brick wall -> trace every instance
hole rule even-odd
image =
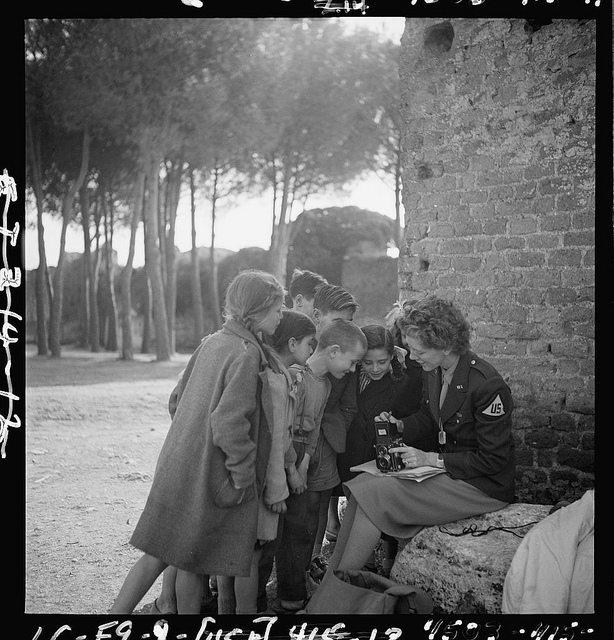
[[[400,70],[404,140],[403,202],[406,214],[406,235],[399,262],[399,290],[403,298],[434,292],[458,303],[473,326],[472,348],[495,365],[511,386],[516,405],[515,420],[518,460],[517,500],[548,503],[561,499],[576,499],[594,484],[594,180],[595,24],[589,21],[556,20],[533,31],[522,19],[406,19]]]

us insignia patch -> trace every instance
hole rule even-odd
[[[483,412],[484,415],[493,416],[501,416],[505,414],[503,403],[501,399],[499,393],[493,401]]]

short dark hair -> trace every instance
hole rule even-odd
[[[392,375],[395,380],[400,379],[402,375],[402,365],[395,356],[395,341],[391,332],[384,326],[376,324],[363,325],[361,328],[367,339],[367,350],[378,349],[384,349],[391,358]]]
[[[460,310],[451,302],[434,295],[430,295],[420,300],[404,305],[403,315],[399,320],[400,329],[407,335],[416,336],[426,347],[438,349],[450,349],[455,353],[462,355],[470,349],[470,326]]]
[[[353,349],[359,344],[366,350],[367,348],[367,338],[361,329],[354,322],[338,319],[332,322],[323,329],[318,339],[318,349],[324,349],[333,345],[338,345],[344,353]]]
[[[298,341],[309,335],[315,335],[316,331],[315,325],[311,319],[304,314],[288,309],[284,309],[282,313],[282,318],[275,331],[272,336],[265,336],[265,342],[271,346],[277,353],[282,353],[287,349],[289,339],[294,338]]]
[[[350,310],[355,312],[359,305],[353,296],[343,287],[327,283],[319,286],[315,289],[314,304],[314,308],[316,308],[322,313],[329,313],[329,312]]]
[[[289,287],[289,296],[293,299],[300,294],[311,301],[314,297],[315,289],[320,285],[329,283],[324,277],[317,273],[307,270],[301,270],[296,267],[293,271]]]

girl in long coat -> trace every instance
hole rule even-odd
[[[149,497],[130,542],[144,553],[129,572],[109,613],[131,613],[167,565],[177,567],[176,592],[178,613],[199,613],[202,596],[202,574],[249,577],[257,536],[258,512],[271,446],[270,422],[272,410],[266,370],[269,362],[261,335],[272,335],[280,320],[284,291],[282,286],[272,275],[251,269],[236,276],[227,289],[224,327],[204,341],[191,359],[182,379],[183,387],[171,425],[159,457]]]

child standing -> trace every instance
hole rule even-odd
[[[308,316],[312,319],[314,306],[315,289],[322,284],[328,284],[327,280],[321,275],[311,271],[306,270],[294,269],[289,286],[289,294],[292,300],[292,309]]]
[[[319,523],[312,553],[314,561],[314,573],[321,573],[324,568],[324,560],[320,555],[325,532],[328,540],[334,542],[339,528],[338,499],[343,493],[336,466],[327,464],[345,450],[347,432],[357,411],[356,386],[356,373],[352,372],[339,379],[329,376],[332,386],[331,392],[325,410],[321,427],[324,439],[320,444],[318,459],[324,465],[322,469],[311,468],[309,485],[318,494],[320,512]],[[345,288],[335,285],[327,284],[318,286],[315,291],[313,317],[319,332],[336,320],[352,321],[359,304]],[[331,473],[327,478],[323,473],[325,469],[332,469]]]
[[[322,493],[327,506],[332,488],[339,481],[336,466],[336,455],[327,455],[325,436],[321,428],[332,387],[329,376],[338,381],[353,371],[364,354],[367,345],[365,336],[353,322],[340,319],[332,322],[318,333],[318,342],[316,350],[302,370],[291,367],[298,383],[299,405],[294,427],[293,441],[297,456],[296,465],[298,474],[307,482],[307,492],[294,493],[289,496],[276,558],[277,586],[281,612],[295,612],[301,609],[307,594],[305,577],[310,561],[321,513]],[[334,482],[329,489],[319,490],[320,483],[327,487],[332,477]]]
[[[273,421],[270,425],[272,440],[261,507],[258,520],[258,544],[253,557],[253,567],[248,578],[218,577],[219,601],[218,614],[252,614],[257,612],[259,567],[263,557],[272,556],[272,549],[277,538],[279,520],[286,511],[286,501],[291,490],[300,492],[305,490],[305,482],[298,474],[295,466],[296,454],[292,445],[292,427],[296,411],[296,384],[288,369],[293,365],[304,366],[313,352],[315,344],[315,326],[308,316],[288,309],[282,311],[282,318],[274,334],[264,340],[272,348],[271,367],[266,370],[271,391]]]
[[[349,470],[351,467],[375,459],[375,418],[385,411],[403,419],[419,410],[422,393],[422,383],[417,384],[407,375],[404,360],[399,361],[392,334],[385,327],[375,324],[361,327],[367,339],[367,350],[357,369],[358,373],[358,411],[348,432],[345,452],[339,454],[339,471],[342,482],[346,482],[358,474]],[[384,551],[383,569],[387,572],[391,569],[398,546],[396,539],[382,535]],[[374,557],[366,565],[374,568]]]
[[[226,294],[224,327],[203,343],[184,375],[185,384],[159,457],[149,497],[131,539],[133,545],[144,552],[130,570],[109,613],[131,613],[166,566],[177,567],[176,592],[178,613],[199,613],[202,599],[202,575],[250,576],[257,537],[258,512],[270,450],[271,439],[268,425],[273,418],[266,412],[271,399],[266,373],[269,362],[261,337],[273,334],[280,320],[284,294],[283,286],[271,274],[250,269],[238,274],[229,285]]]

